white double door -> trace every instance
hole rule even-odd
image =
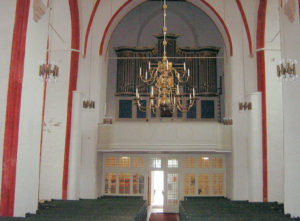
[[[166,169],[164,170],[156,170],[151,172],[151,183],[152,181],[151,188],[152,188],[151,193],[152,193],[151,202],[153,208],[162,208],[164,213],[177,213],[179,210],[179,200],[178,171],[177,171],[173,169],[171,170]]]

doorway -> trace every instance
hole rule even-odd
[[[151,198],[150,196],[151,202],[152,212],[155,213],[161,213],[163,212],[164,202],[164,172],[162,171],[151,171]]]

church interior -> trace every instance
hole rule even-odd
[[[300,220],[300,115],[300,102],[297,97],[300,93],[300,80],[297,75],[300,58],[300,0],[2,0],[0,9],[1,27],[0,40],[0,161],[0,220],[69,220],[134,221],[257,220]]]

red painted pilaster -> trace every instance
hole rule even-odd
[[[71,129],[72,104],[73,95],[73,91],[75,91],[77,86],[78,65],[79,57],[79,53],[72,50],[71,55],[70,67],[69,88],[68,96],[67,117],[66,131],[65,144],[64,165],[63,170],[63,174],[62,195],[62,199],[67,199],[68,176],[69,162],[70,141]],[[69,0],[71,19],[72,33],[71,48],[79,50],[80,46],[79,17],[78,4],[77,0]]]
[[[298,4],[299,14],[298,12],[299,19],[299,23],[300,21],[300,0],[298,0]]]
[[[264,50],[265,44],[265,30],[266,16],[267,0],[260,0],[258,12],[257,25],[257,49],[263,49],[257,52],[257,85],[258,91],[262,92],[262,140],[263,164],[263,199],[266,203],[268,200],[268,176],[267,153],[267,112],[266,101],[265,66],[265,54]]]
[[[13,216],[14,210],[15,185],[16,179],[16,167],[17,161],[18,141],[19,125],[21,102],[21,98],[23,78],[25,54],[26,38],[28,19],[30,4],[30,0],[17,0],[12,45],[10,67],[8,87],[7,100],[4,141],[3,154],[2,177],[1,201],[0,216]]]

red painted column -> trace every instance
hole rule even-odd
[[[66,135],[65,140],[65,150],[64,161],[63,174],[62,195],[62,199],[67,199],[68,174],[69,164],[70,139],[71,131],[71,125],[72,107],[73,91],[76,90],[77,84],[78,65],[79,57],[79,53],[72,50],[71,55],[70,70],[68,99],[67,114]],[[77,0],[69,0],[70,11],[71,15],[72,37],[71,48],[79,50],[80,46],[79,17],[78,4]]]
[[[300,0],[298,0],[298,4],[299,14],[299,23],[300,21]]]
[[[28,19],[30,4],[30,0],[17,0],[16,8],[15,21],[13,35],[11,57],[9,77],[8,87],[7,102],[6,116],[4,138],[3,156],[2,175],[1,203],[0,214],[2,216],[13,216],[14,210],[15,185],[16,179],[16,167],[17,161],[18,141],[19,125],[21,102],[21,98],[23,78],[25,53],[26,38]]]
[[[267,153],[267,121],[266,98],[265,75],[265,54],[264,50],[257,51],[257,85],[258,91],[262,92],[262,137],[263,167],[263,199],[266,203],[268,200],[268,176]],[[265,46],[265,30],[266,16],[267,0],[260,0],[258,12],[257,25],[257,49],[263,49]]]

